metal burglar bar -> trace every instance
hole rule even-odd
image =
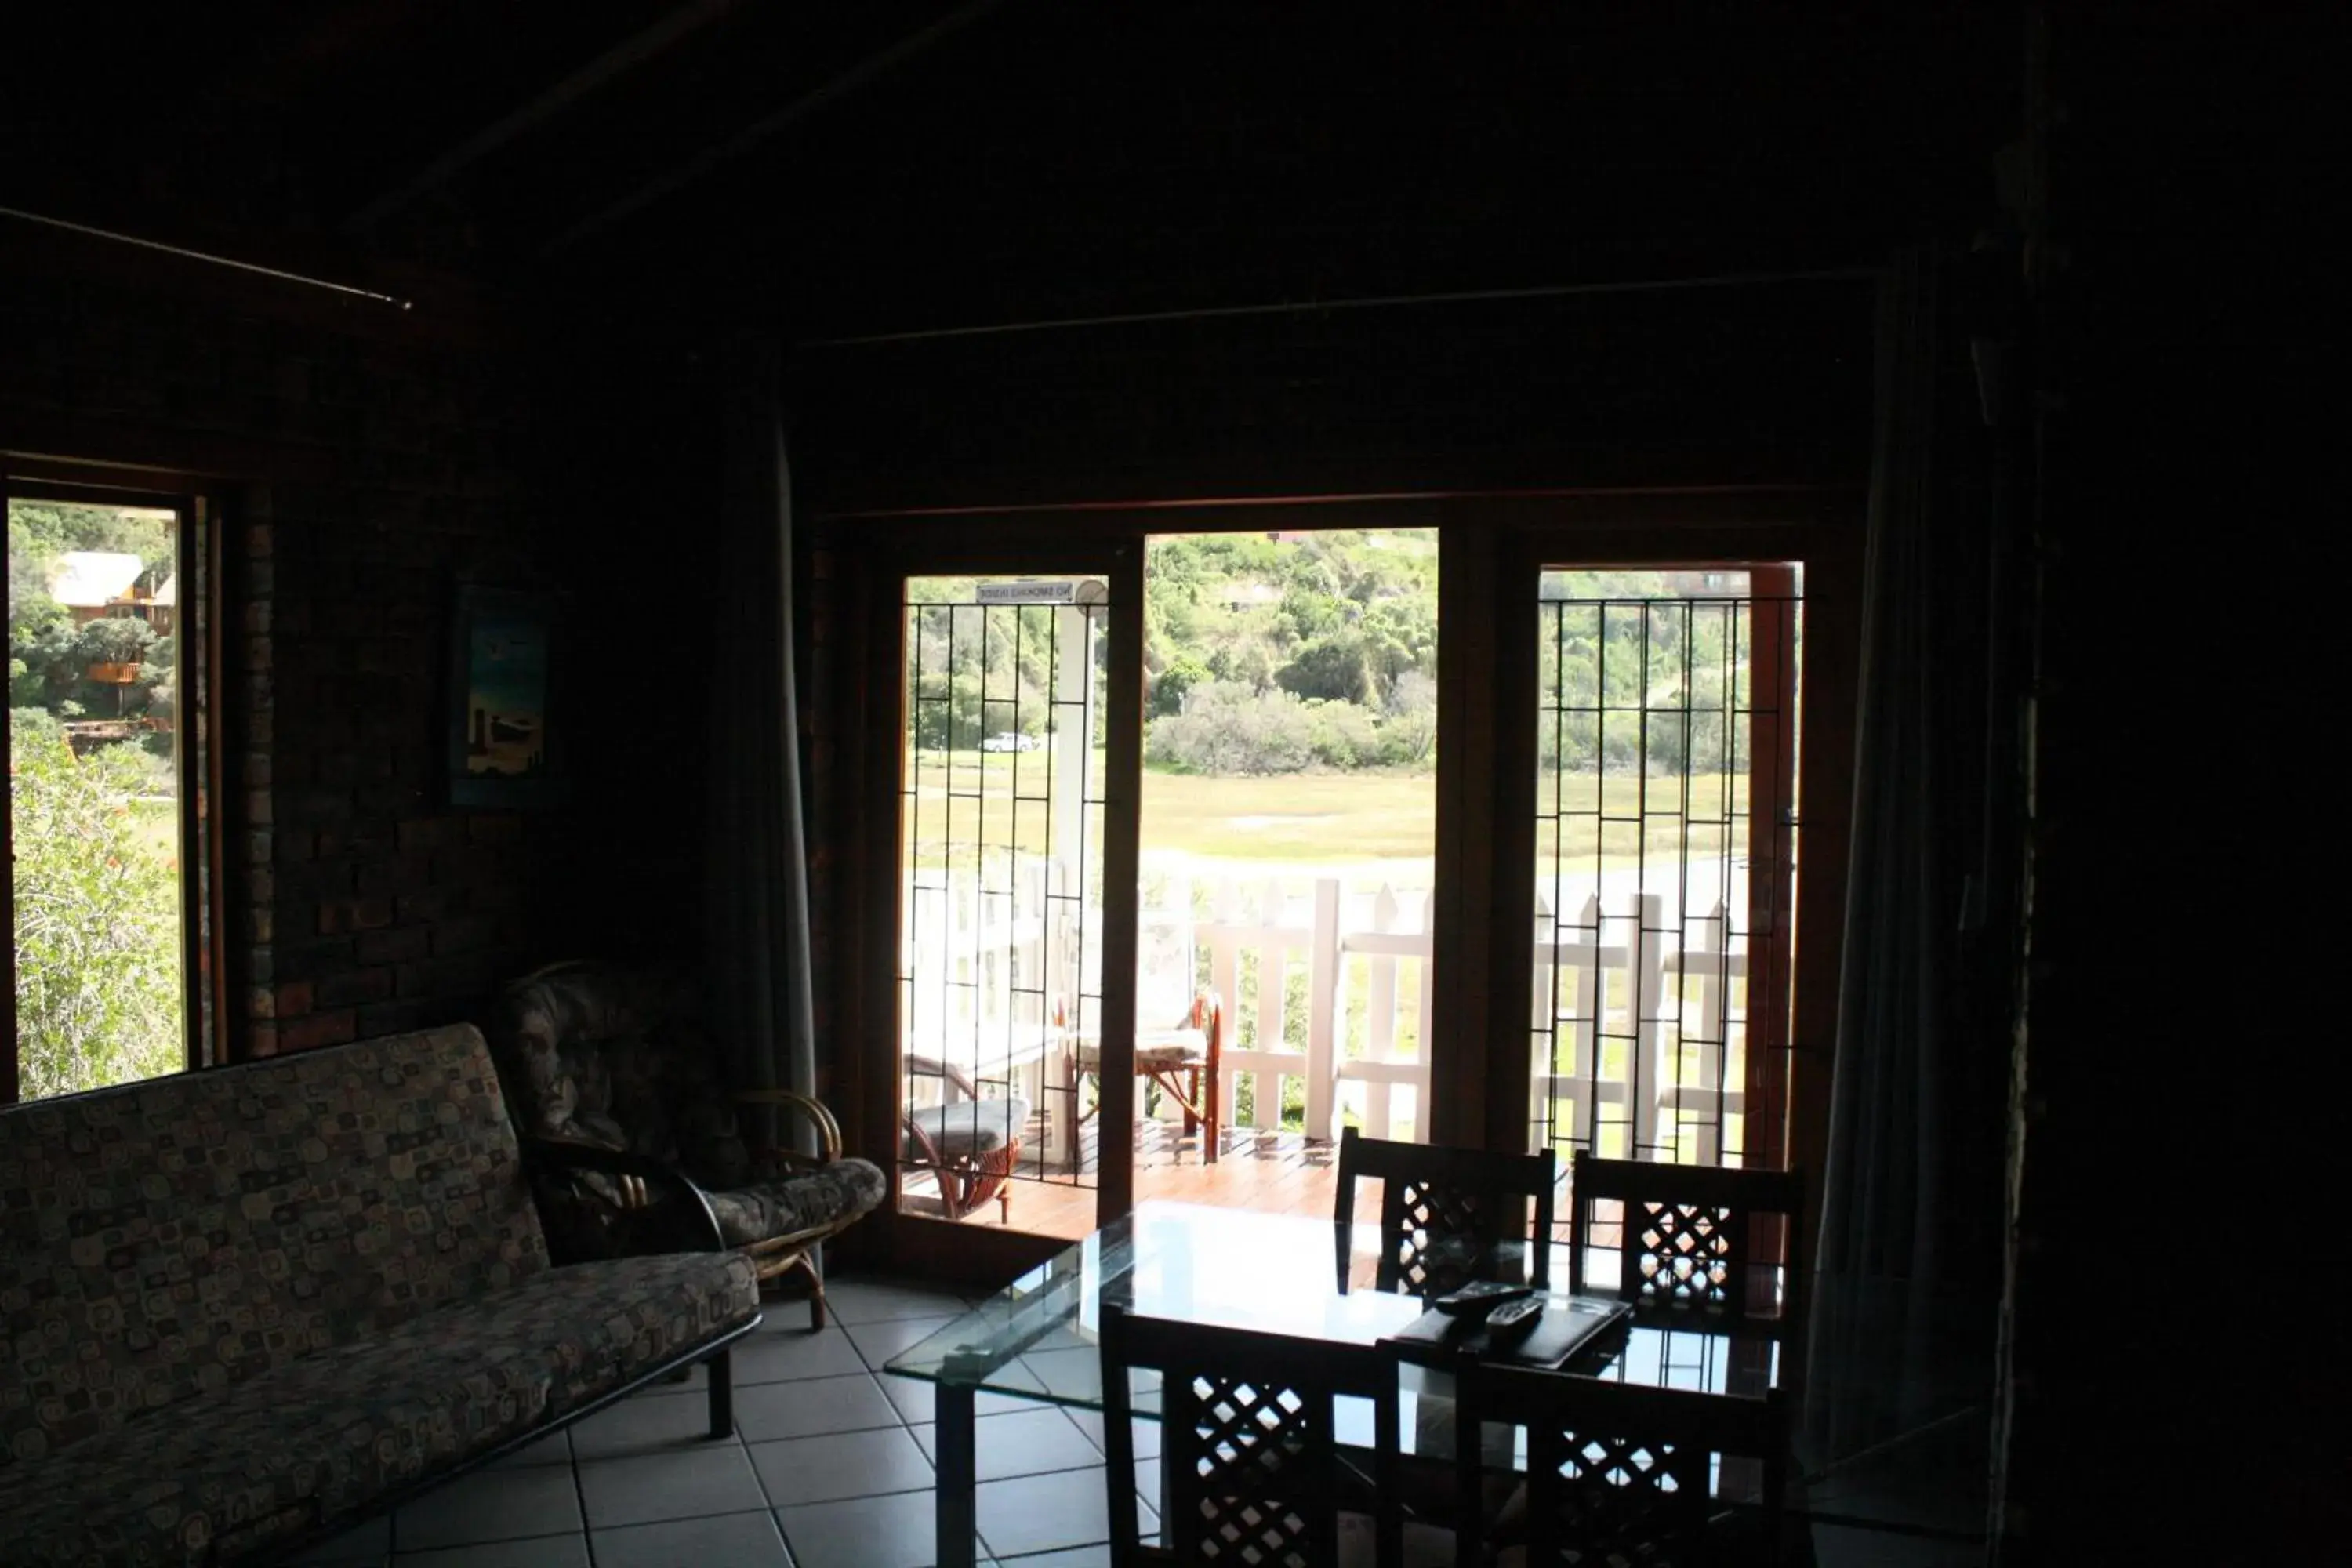
[[[1532,1005],[1531,1145],[1613,1157],[1732,1165],[1778,1165],[1784,1147],[1796,844],[1797,663],[1802,612],[1794,567],[1748,570],[1543,573],[1539,607],[1536,933]]]
[[[1100,1026],[1104,780],[1096,736],[1094,667],[1109,606],[1099,583],[920,577],[908,580],[904,605],[905,749],[902,766],[901,937],[898,981],[902,1047],[900,1194],[906,1212],[1013,1222],[1024,1183],[1092,1191],[1092,1163],[1075,1157],[1079,1107],[1066,1042],[1074,1030]]]

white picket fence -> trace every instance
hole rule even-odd
[[[1349,1112],[1370,1135],[1427,1141],[1433,1007],[1429,898],[1384,884],[1347,886],[1339,878],[1219,880],[1197,904],[1190,882],[1174,878],[1145,910],[1139,1011],[1171,1024],[1203,980],[1226,1008],[1220,1092],[1226,1126],[1276,1130],[1294,1081],[1307,1136],[1334,1138]],[[1703,916],[1671,916],[1657,894],[1591,894],[1574,919],[1558,921],[1540,898],[1536,914],[1529,1018],[1540,1042],[1530,1105],[1549,1104],[1554,1136],[1610,1153],[1651,1155],[1687,1134],[1701,1163],[1720,1163],[1729,1119],[1744,1115],[1744,940],[1733,939],[1722,903]],[[907,902],[903,960],[909,1049],[959,1060],[984,1079],[1012,1072],[1046,1091],[1058,999],[1098,991],[1097,910],[1079,942],[1076,898],[1061,894],[1054,867],[1031,861],[985,885],[971,873],[925,873]],[[1287,1005],[1291,975],[1303,973],[1306,1005],[1296,1018]]]
[[[1248,888],[1229,879],[1213,887],[1208,919],[1194,925],[1194,942],[1207,955],[1207,982],[1228,1008],[1220,1091],[1226,1125],[1278,1129],[1289,1079],[1303,1081],[1304,1130],[1310,1137],[1337,1137],[1342,1108],[1352,1109],[1367,1134],[1423,1142],[1428,1136],[1431,931],[1425,894],[1403,900],[1387,884],[1349,891],[1335,878],[1318,878],[1302,887],[1276,876]],[[1288,974],[1302,966],[1306,974],[1305,1038],[1294,1038],[1287,1005]],[[1241,1116],[1236,1090],[1246,1080],[1251,1089],[1250,1114]],[[1362,1044],[1358,1053],[1346,1048],[1351,1036]]]
[[[1724,902],[1701,916],[1669,918],[1664,899],[1652,892],[1605,901],[1594,892],[1571,919],[1559,921],[1539,896],[1536,919],[1530,1015],[1539,1038],[1550,1041],[1549,1061],[1538,1047],[1530,1102],[1540,1108],[1548,1101],[1554,1138],[1614,1157],[1674,1158],[1686,1131],[1697,1163],[1721,1163],[1731,1118],[1745,1115],[1745,940],[1734,937]]]

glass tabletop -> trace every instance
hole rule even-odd
[[[1318,1219],[1148,1201],[1126,1219],[1075,1245],[887,1363],[893,1373],[1097,1411],[1104,1406],[1097,1331],[1105,1301],[1143,1315],[1368,1346],[1402,1331],[1423,1311],[1421,1298],[1372,1288],[1378,1258],[1398,1240],[1371,1226],[1344,1227]],[[1809,1408],[1792,1439],[1791,1479],[1808,1489],[1804,1511],[1852,1524],[1885,1523],[1960,1540],[1980,1535],[1986,1439],[1980,1303],[1925,1292],[1902,1281],[1814,1275],[1810,1309],[1817,1362],[1826,1345],[1839,1353],[1804,1372]],[[1779,1319],[1732,1320],[1671,1312],[1637,1313],[1627,1329],[1601,1335],[1563,1365],[1569,1373],[1658,1386],[1758,1396],[1780,1384],[1789,1346]],[[1400,1428],[1408,1452],[1435,1460],[1452,1457],[1452,1378],[1436,1368],[1403,1364],[1400,1376]],[[1358,1447],[1372,1442],[1373,1414],[1366,1401],[1339,1401],[1334,1436]],[[1486,1426],[1480,1441],[1492,1466],[1524,1468],[1524,1433]],[[1595,1249],[1587,1256],[1587,1292],[1615,1293],[1614,1251]],[[1129,1393],[1134,1415],[1156,1420],[1160,1413],[1156,1373],[1137,1373]],[[1548,1272],[1553,1296],[1563,1295],[1570,1274],[1565,1248],[1553,1248]]]
[[[1079,1242],[887,1363],[888,1372],[1097,1411],[1104,1403],[1097,1331],[1107,1301],[1139,1315],[1335,1343],[1370,1345],[1408,1327],[1425,1310],[1420,1297],[1379,1290],[1365,1283],[1391,1238],[1371,1225],[1345,1227],[1313,1218],[1147,1201],[1123,1220]],[[1566,1365],[1580,1374],[1703,1391],[1761,1394],[1772,1386],[1780,1353],[1772,1321],[1650,1322],[1638,1318],[1627,1331],[1601,1336]],[[1448,1386],[1442,1373],[1407,1368],[1407,1392],[1441,1393]],[[1157,1415],[1157,1388],[1139,1377],[1133,1392],[1137,1415]],[[1587,1290],[1614,1291],[1614,1276],[1588,1277]],[[1553,1295],[1564,1295],[1565,1263],[1549,1270]]]

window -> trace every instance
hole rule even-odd
[[[55,1097],[180,1070],[210,1060],[214,865],[196,695],[205,689],[205,503],[195,496],[44,481],[11,473],[7,485],[9,674],[10,1025],[0,1036],[0,1100]]]

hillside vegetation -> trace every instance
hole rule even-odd
[[[1438,545],[1434,529],[1172,536],[1154,540],[1148,550],[1145,590],[1146,763],[1158,771],[1234,778],[1367,770],[1426,771],[1434,760],[1437,730]],[[1556,716],[1539,729],[1542,759],[1549,768],[1586,773],[1713,771],[1737,766],[1723,717],[1744,700],[1747,630],[1728,597],[1745,587],[1695,572],[1547,573],[1539,613],[1540,702]],[[926,579],[908,609],[918,748],[965,752],[999,734],[1043,736],[1055,727],[1049,688],[1057,649],[1055,613],[1045,605],[978,606],[969,579]],[[1694,605],[1590,601],[1672,600],[1683,595]],[[1093,683],[1098,720],[1105,685]]]

